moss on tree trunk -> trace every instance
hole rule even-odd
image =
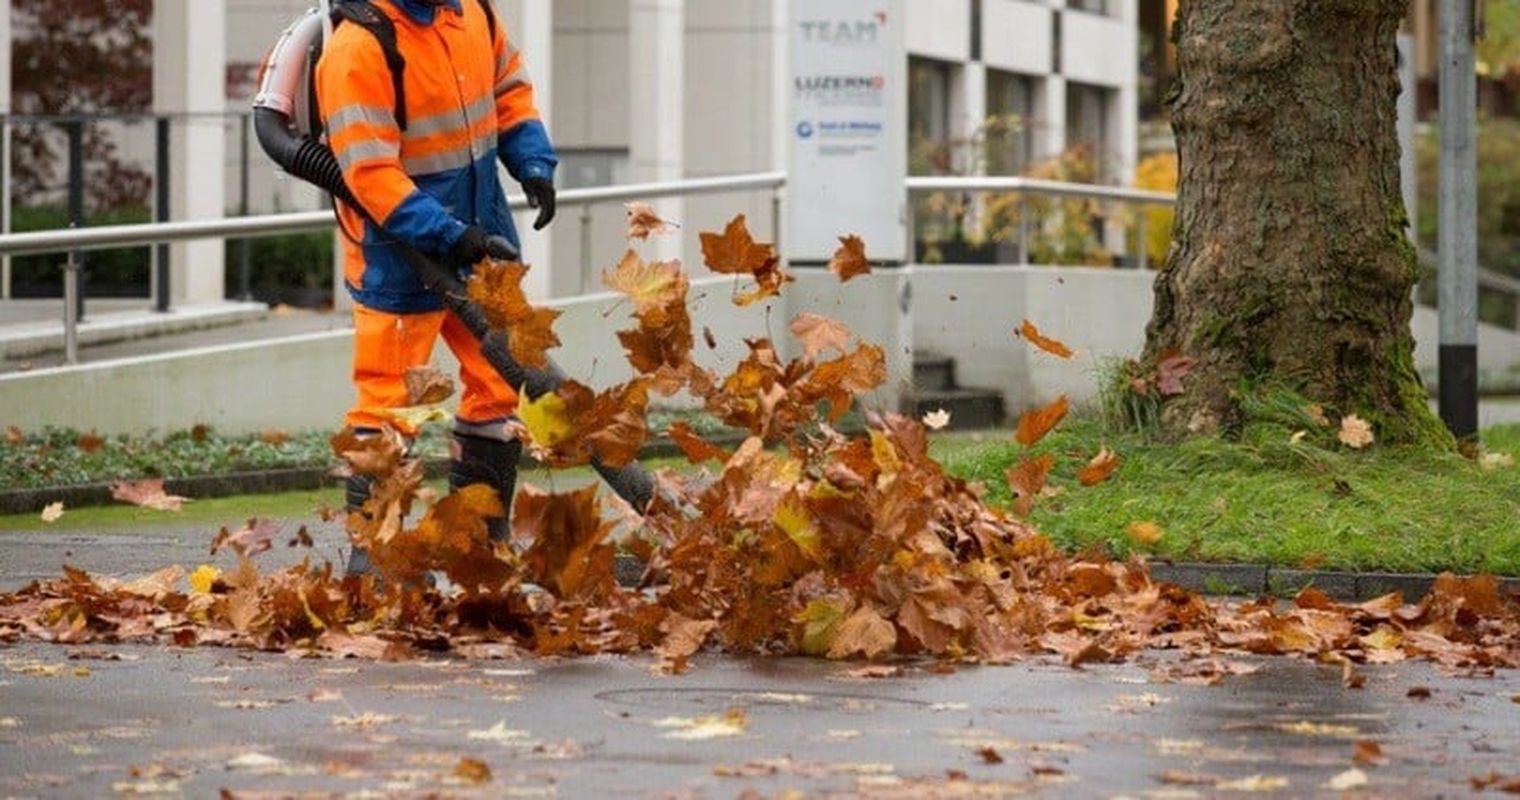
[[[1399,0],[1192,0],[1182,5],[1175,30],[1181,73],[1170,103],[1180,156],[1180,191],[1173,250],[1155,285],[1156,307],[1148,332],[1147,360],[1176,350],[1199,359],[1184,395],[1168,403],[1162,418],[1168,428],[1195,432],[1228,429],[1243,422],[1235,391],[1245,382],[1268,380],[1287,384],[1339,414],[1357,414],[1373,422],[1385,442],[1447,444],[1451,441],[1431,411],[1414,365],[1410,322],[1418,262],[1405,234],[1396,121],[1397,78],[1395,36],[1407,4]]]

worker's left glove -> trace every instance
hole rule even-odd
[[[533,226],[535,230],[541,230],[548,226],[554,218],[556,213],[556,191],[552,179],[542,178],[530,178],[523,182],[522,186],[531,208],[539,209],[539,213]]]

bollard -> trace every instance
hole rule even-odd
[[[170,121],[168,117],[160,117],[155,120],[155,220],[161,223],[170,221]],[[155,311],[166,314],[170,309],[170,246],[166,243],[159,243],[155,249]]]

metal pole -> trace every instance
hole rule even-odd
[[[241,116],[240,165],[240,216],[247,217],[250,212],[250,144],[251,115],[246,113]],[[251,241],[246,238],[239,240],[239,299],[246,302],[252,299],[251,286]]]
[[[70,226],[76,228],[84,226],[84,160],[83,145],[84,123],[77,120],[67,124],[68,142],[68,209]],[[74,269],[75,292],[72,304],[66,299],[66,306],[72,306],[72,312],[65,310],[66,322],[71,312],[75,323],[85,318],[85,296],[87,292],[87,277],[84,272],[85,265],[82,254],[78,251],[72,251],[69,257]]]
[[[579,290],[582,295],[589,291],[592,266],[592,208],[588,203],[581,206],[580,225],[580,267]]]
[[[81,300],[79,295],[81,267],[79,260],[80,256],[79,252],[71,252],[66,263],[63,288],[64,300],[64,322],[65,360],[67,364],[72,365],[79,363],[78,325],[80,321],[79,307]]]
[[[1474,0],[1441,0],[1439,19],[1441,46],[1439,88],[1441,147],[1439,190],[1439,406],[1442,419],[1455,436],[1467,439],[1478,432],[1477,354],[1477,306],[1476,81]]]
[[[156,119],[155,195],[155,220],[161,223],[170,221],[171,204],[170,145],[171,140],[170,119],[166,116]],[[155,266],[155,310],[166,314],[171,308],[170,248],[167,243],[161,243],[156,247]]]
[[[1136,232],[1137,238],[1137,246],[1136,263],[1138,270],[1143,271],[1148,270],[1148,208],[1140,205]]]
[[[0,185],[3,196],[0,200],[0,233],[10,234],[12,225],[11,170],[11,154],[12,134],[9,117],[0,117]],[[0,300],[8,300],[12,298],[12,259],[8,256],[0,257]]]
[[[1019,221],[1018,260],[1020,265],[1028,265],[1030,261],[1030,226],[1029,221],[1030,205],[1021,195],[1016,205]]]
[[[782,218],[783,211],[781,190],[777,189],[772,192],[771,202],[772,232],[773,246],[777,254],[782,257],[784,262]]]

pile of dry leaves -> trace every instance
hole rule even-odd
[[[1119,661],[1144,648],[1176,649],[1200,657],[1223,651],[1298,655],[1340,663],[1355,686],[1354,664],[1425,658],[1468,672],[1520,666],[1520,604],[1492,579],[1445,577],[1416,605],[1396,595],[1348,606],[1308,589],[1292,603],[1220,604],[1150,578],[1144,564],[1067,556],[1020,519],[1043,487],[1051,462],[1033,458],[1009,473],[1018,502],[1010,513],[986,506],[979,488],[950,476],[930,457],[926,424],[896,415],[870,415],[866,434],[848,437],[831,428],[856,400],[886,381],[884,352],[824,316],[802,315],[791,326],[801,354],[788,360],[771,340],[750,341],[748,357],[726,376],[695,363],[687,278],[678,263],[647,263],[632,249],[605,280],[631,303],[632,327],[618,334],[638,377],[600,393],[574,382],[521,408],[523,433],[540,459],[558,466],[585,464],[595,455],[615,466],[632,460],[649,434],[644,411],[651,395],[693,394],[712,415],[750,435],[731,453],[676,425],[666,432],[694,462],[712,468],[698,477],[662,473],[655,502],[645,515],[603,504],[595,487],[560,495],[525,487],[513,503],[513,542],[492,546],[483,519],[501,514],[502,502],[485,486],[439,498],[423,488],[423,473],[398,433],[361,439],[346,431],[332,441],[351,471],[375,479],[373,499],[348,525],[354,541],[368,547],[384,579],[340,577],[329,564],[304,564],[265,576],[252,558],[273,536],[253,525],[217,539],[240,554],[234,571],[170,569],[128,584],[68,570],[63,578],[0,596],[0,640],[24,637],[69,643],[142,640],[403,658],[421,651],[452,651],[468,656],[652,651],[671,672],[705,646],[730,652],[880,658],[911,655],[999,663],[1038,653],[1057,653],[1070,664]],[[543,363],[555,316],[526,302],[518,265],[486,264],[471,287],[472,297],[513,334],[514,354],[525,363]],[[707,267],[755,281],[733,300],[741,305],[777,295],[789,281],[772,246],[755,242],[739,217],[724,232],[701,237]],[[622,544],[648,565],[641,588],[625,589],[614,580],[614,535],[622,531]],[[1063,401],[1021,419],[1017,439],[1032,446],[1067,413]],[[832,266],[844,280],[869,271],[859,239],[848,237]],[[1107,480],[1119,459],[1105,449],[1081,472],[1084,485]],[[1052,355],[1070,357],[1070,350],[1026,324],[1020,335]],[[632,214],[635,237],[668,228],[641,207]],[[447,575],[449,591],[431,588],[428,573]],[[434,381],[420,380],[425,401],[439,400]],[[1203,679],[1217,660],[1193,660]]]

